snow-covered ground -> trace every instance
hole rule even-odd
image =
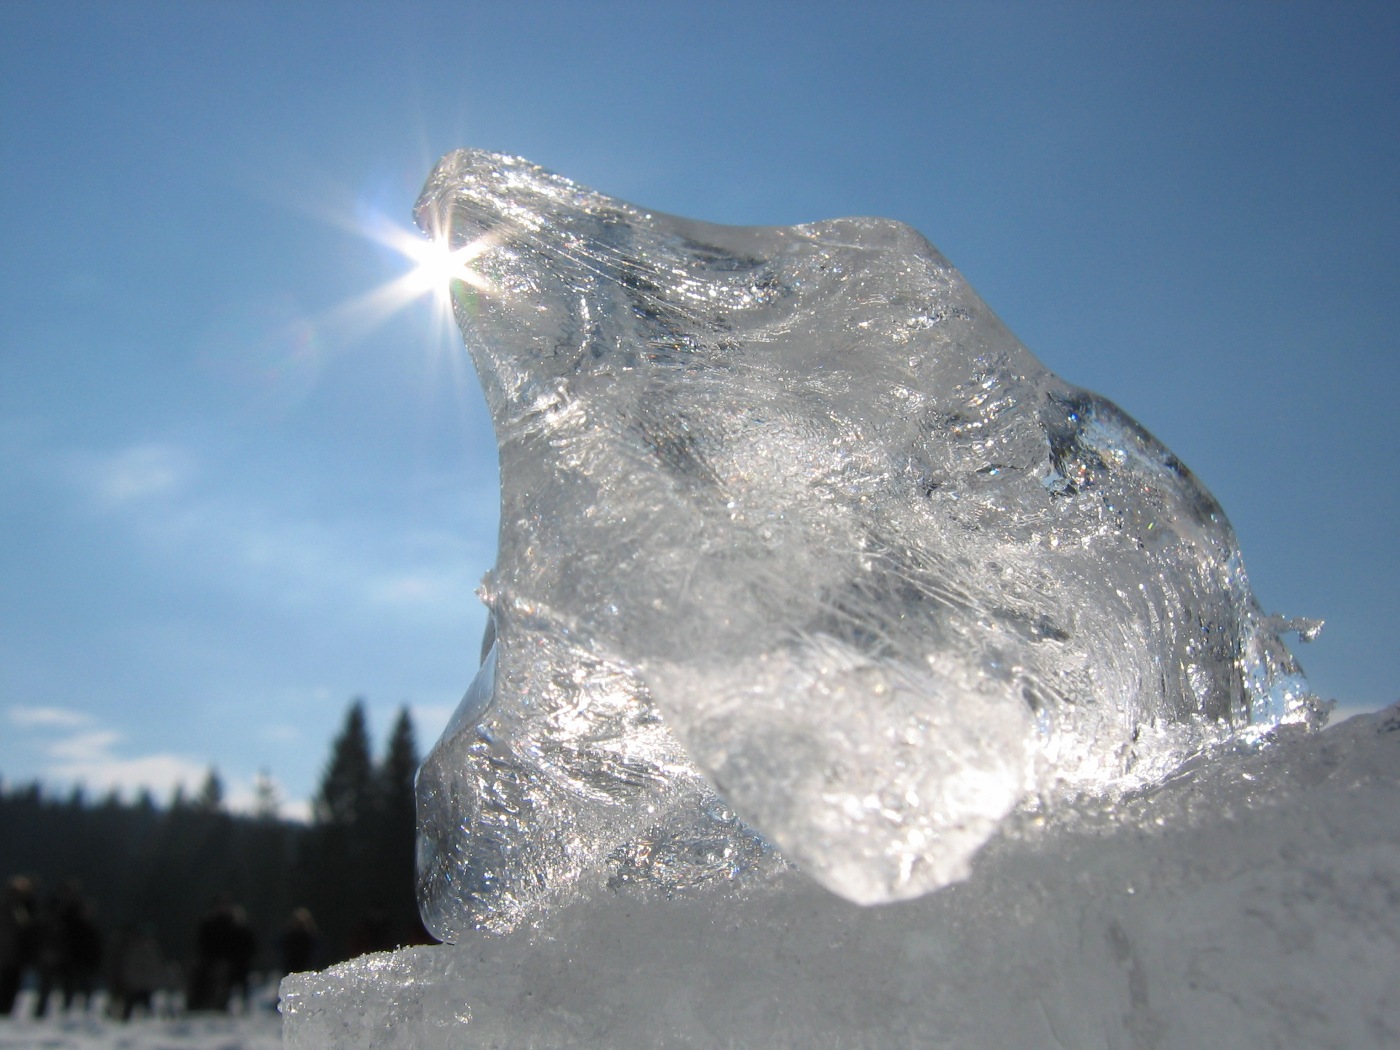
[[[33,992],[22,993],[12,1017],[0,1017],[0,1050],[279,1050],[282,1046],[282,1021],[273,1004],[274,986],[256,998],[253,1010],[237,1015],[189,1015],[135,1018],[125,1023],[106,1017],[102,996],[96,998],[90,1010],[54,1014],[42,1019],[31,1018]]]
[[[1400,705],[1317,732],[1283,731],[1261,748],[1203,756],[1157,787],[1114,801],[1089,798],[1044,823],[998,839],[978,858],[969,880],[916,900],[866,909],[839,899],[795,871],[749,886],[706,885],[670,896],[605,885],[552,911],[540,924],[448,945],[369,955],[317,974],[296,974],[283,981],[287,1050],[458,1050],[465,1045],[523,1050],[732,1050],[737,1046],[775,1050],[1048,1050],[1267,1048],[1275,1050],[1396,1050],[1400,1042]]]

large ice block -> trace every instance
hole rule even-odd
[[[1321,709],[1250,590],[1234,534],[1218,504],[1174,455],[1108,400],[1058,380],[1016,340],[948,262],[914,230],[888,219],[849,218],[786,228],[729,228],[648,212],[511,157],[463,150],[441,160],[417,205],[419,226],[460,254],[454,306],[497,428],[502,484],[500,554],[482,589],[495,631],[481,674],[419,775],[421,893],[429,926],[446,940],[511,927],[570,897],[639,882],[673,895],[713,883],[768,879],[790,862],[830,890],[861,904],[912,898],[965,876],[972,857],[1002,824],[1054,811],[1061,799],[1153,783],[1205,748],[1285,722],[1318,723]]]

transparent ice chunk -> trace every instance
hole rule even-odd
[[[1153,781],[1215,742],[1284,722],[1319,723],[1324,711],[1251,593],[1233,531],[1217,503],[1171,452],[1108,400],[1058,380],[1019,343],[941,255],[915,231],[892,220],[856,217],[785,228],[728,228],[649,212],[592,191],[517,158],[464,150],[441,160],[417,205],[419,226],[460,254],[454,309],[487,396],[499,444],[502,492],[499,557],[482,590],[495,630],[491,659],[420,775],[421,886],[428,923],[449,940],[474,926],[511,927],[560,895],[625,876],[672,894],[714,878],[737,879],[790,862],[833,891],[861,904],[914,897],[965,876],[971,857],[1010,814],[1066,796]],[[686,863],[649,864],[661,841]]]

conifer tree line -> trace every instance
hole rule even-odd
[[[167,959],[190,964],[200,921],[219,905],[238,904],[246,913],[258,946],[254,968],[265,973],[281,970],[279,943],[293,909],[308,908],[318,928],[317,967],[370,951],[429,941],[417,913],[414,862],[416,827],[413,783],[419,761],[412,719],[406,706],[400,709],[378,761],[373,754],[364,701],[353,700],[330,750],[308,825],[279,818],[274,784],[267,775],[260,776],[252,815],[228,813],[221,780],[213,768],[192,797],[179,788],[166,806],[158,805],[146,791],[130,803],[113,794],[91,802],[79,787],[64,797],[48,794],[40,784],[0,785],[0,882],[24,875],[37,884],[40,901],[65,884],[77,883],[95,907],[98,926],[110,946],[124,930],[149,927]]]

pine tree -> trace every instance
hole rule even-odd
[[[364,701],[358,698],[350,705],[342,732],[333,742],[331,755],[318,793],[313,803],[313,817],[318,824],[353,829],[369,818],[374,807],[376,787]]]
[[[377,867],[377,781],[371,750],[364,701],[358,698],[350,704],[342,730],[332,743],[331,754],[312,808],[315,826],[308,842],[299,897],[316,900],[316,915],[335,958],[355,953],[356,928],[371,911],[373,892],[370,872]]]
[[[398,943],[424,940],[416,902],[415,853],[416,835],[415,778],[420,763],[410,710],[404,704],[393,727],[378,774],[379,790],[378,831],[377,835],[379,864],[376,870],[375,897],[389,918],[392,935]]]
[[[254,783],[253,816],[259,820],[266,821],[276,821],[279,815],[281,803],[280,794],[276,782],[265,767],[257,772]]]
[[[380,804],[385,817],[393,826],[413,828],[416,822],[414,784],[420,760],[417,749],[414,729],[408,705],[403,705],[400,710],[387,744],[384,758],[378,773]]]
[[[223,785],[215,767],[210,766],[203,783],[194,799],[193,807],[198,812],[206,814],[213,814],[221,811],[223,803]]]

